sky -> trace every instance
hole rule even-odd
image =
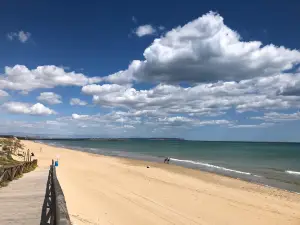
[[[249,1],[242,4],[238,1],[125,1],[96,1],[92,0],[87,3],[75,1],[12,1],[0,2],[0,134],[37,135],[55,137],[175,137],[193,140],[280,141],[300,141],[300,28],[299,1],[291,1],[287,4],[281,1]]]

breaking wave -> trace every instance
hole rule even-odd
[[[285,172],[289,174],[298,175],[300,176],[300,172],[296,171],[294,171],[286,170]]]
[[[210,164],[196,161],[188,160],[183,160],[174,158],[170,158],[171,161],[177,162],[188,163],[196,165],[198,165],[211,168],[229,172],[236,173],[240,174],[253,176],[257,177],[261,177],[261,176],[253,174],[249,172],[247,172],[236,170],[231,169],[223,167]]]

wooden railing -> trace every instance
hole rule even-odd
[[[37,166],[37,161],[35,158],[35,160],[28,162],[24,162],[16,165],[8,166],[4,166],[0,167],[0,183],[8,181],[12,181],[14,178],[23,174],[23,172]]]
[[[65,198],[61,187],[58,180],[56,173],[56,168],[53,161],[52,160],[52,165],[50,166],[48,179],[45,198],[42,215],[42,220],[43,224],[58,225],[71,225],[70,218],[67,209]]]

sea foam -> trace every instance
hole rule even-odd
[[[217,169],[230,172],[235,173],[241,174],[254,176],[257,177],[262,177],[258,175],[257,175],[247,172],[236,170],[231,169],[210,164],[197,161],[187,160],[183,160],[174,158],[170,158],[171,161],[186,163],[191,163],[191,164],[203,166],[208,167],[215,169]]]
[[[300,172],[296,171],[294,171],[286,170],[285,172],[289,174],[298,175],[300,175]]]

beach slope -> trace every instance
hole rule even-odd
[[[285,224],[300,225],[300,195],[273,188],[270,188],[238,180],[217,175],[171,165],[123,159],[98,155],[44,145],[30,141],[23,141],[27,148],[33,151],[39,161],[39,166],[44,168],[48,167],[52,159],[59,157],[58,176],[65,195],[70,216],[74,224],[96,224],[133,225],[174,224],[179,225],[188,224],[192,225],[201,224],[221,225],[226,224],[236,225]]]

